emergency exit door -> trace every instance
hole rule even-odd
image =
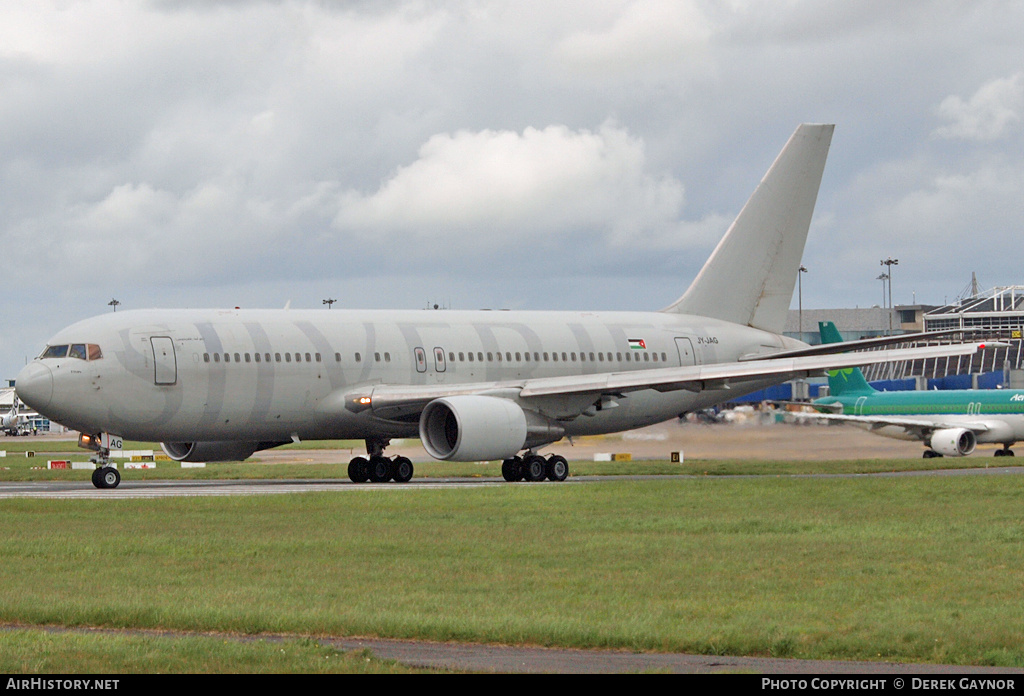
[[[151,337],[151,342],[154,360],[154,379],[156,385],[171,385],[176,384],[177,378],[176,358],[174,349],[173,340],[169,337]]]

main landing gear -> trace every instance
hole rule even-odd
[[[1015,456],[1014,451],[1008,446],[1004,446],[1003,449],[998,449],[994,451],[994,457],[1011,457]],[[925,450],[922,456],[925,458],[931,458],[942,457],[943,455],[932,450]]]
[[[363,483],[367,482],[382,483],[390,481],[401,483],[408,482],[413,476],[414,468],[411,460],[404,456],[386,457],[382,452],[390,440],[366,440],[368,457],[356,457],[349,462],[348,471],[349,479],[356,483]]]
[[[568,477],[569,471],[567,460],[559,455],[552,455],[546,458],[540,455],[528,452],[525,456],[504,460],[502,464],[502,477],[509,482],[523,481],[538,482],[547,479],[553,481],[563,481]]]

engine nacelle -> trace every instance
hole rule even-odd
[[[929,441],[930,447],[935,451],[946,456],[965,456],[971,454],[975,449],[977,441],[975,433],[971,430],[960,428],[948,428],[934,431]]]
[[[481,395],[462,395],[437,399],[428,403],[421,414],[419,426],[420,437],[427,452],[436,459],[454,461],[485,461],[511,458],[525,448],[557,441],[565,434],[561,425],[532,412],[525,411],[515,402],[505,398]]]
[[[161,447],[165,453],[175,461],[194,462],[207,462],[240,461],[245,460],[255,452],[285,443],[279,442],[212,441],[207,442],[181,442],[161,443]]]

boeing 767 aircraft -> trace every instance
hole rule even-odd
[[[506,480],[564,480],[569,472],[565,457],[538,455],[537,449],[569,437],[622,431],[657,423],[776,383],[837,368],[888,360],[974,352],[977,344],[842,356],[849,344],[813,347],[781,335],[833,131],[833,125],[800,125],[686,292],[666,309],[651,312],[218,310],[143,310],[112,313],[81,321],[55,334],[41,354],[17,375],[18,397],[49,418],[81,432],[80,444],[96,450],[94,484],[102,489],[118,485],[121,476],[109,460],[109,448],[121,438],[160,442],[168,456],[181,461],[243,460],[255,452],[293,441],[319,439],[364,439],[368,457],[355,457],[347,468],[352,481],[409,481],[414,469],[408,458],[383,455],[391,438],[419,437],[431,457],[457,461],[502,460]]]

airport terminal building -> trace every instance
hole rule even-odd
[[[969,336],[998,340],[1001,345],[970,356],[959,356],[873,365],[864,370],[865,376],[876,388],[888,390],[991,388],[1024,388],[1024,286],[1005,286],[969,295],[944,306],[917,304],[886,307],[790,310],[784,333],[812,344],[820,344],[818,321],[833,321],[846,341],[892,334],[962,330]],[[820,380],[810,380],[806,386],[787,384],[736,400],[749,403],[764,399],[813,398],[824,394]],[[946,334],[931,341],[919,341],[915,345],[936,344],[958,340],[959,336]]]

